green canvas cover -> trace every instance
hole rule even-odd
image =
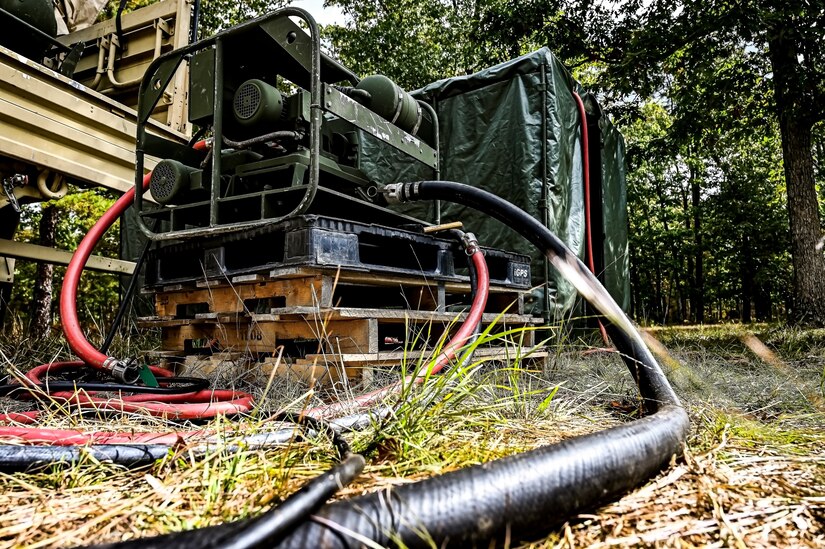
[[[414,92],[414,97],[432,104],[439,118],[440,178],[482,187],[514,203],[542,221],[583,260],[585,252],[584,233],[584,203],[580,117],[572,92],[577,86],[564,66],[546,47],[532,53],[471,75],[438,81]],[[621,137],[605,117],[599,120],[604,145],[601,167],[605,175],[603,183],[606,269],[601,275],[618,302],[627,308],[629,301],[627,250],[627,221],[624,172],[624,145]],[[467,208],[445,204],[441,212],[441,222],[460,220],[487,245],[532,255],[534,282],[538,287],[547,281],[547,302],[540,307],[547,316],[559,318],[573,310],[576,302],[576,291],[557,272],[547,269],[544,258],[507,226]],[[383,183],[431,178],[432,173],[373,139],[363,138],[361,167],[371,180]],[[429,206],[407,212],[434,222],[435,207]]]
[[[602,115],[599,120],[602,142],[602,184],[604,235],[604,265],[602,280],[606,288],[625,312],[629,311],[631,299],[629,268],[629,253],[628,234],[629,222],[627,204],[625,149],[624,138],[608,119]]]

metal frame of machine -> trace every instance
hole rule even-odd
[[[170,240],[221,235],[270,225],[288,217],[309,212],[314,204],[332,200],[340,211],[344,205],[382,211],[402,221],[403,217],[382,207],[378,188],[362,177],[352,156],[358,131],[366,132],[438,172],[438,156],[435,112],[426,104],[416,102],[391,82],[390,102],[396,110],[382,116],[362,104],[371,93],[358,87],[363,82],[350,71],[320,51],[319,31],[313,18],[301,8],[284,8],[163,56],[152,62],[141,86],[138,110],[135,198],[140,230],[152,240]],[[192,151],[151,133],[147,123],[177,69],[189,60],[189,121],[212,132],[210,151]],[[162,158],[151,180],[152,195],[164,208],[150,209],[145,204],[143,172],[146,157]],[[265,109],[267,101],[279,105],[254,126],[241,121],[239,104],[251,100],[256,108]],[[400,127],[399,115],[406,100],[419,112],[405,130]],[[295,93],[283,97],[276,86],[290,86]],[[334,141],[343,142],[345,153],[333,153]],[[252,100],[245,95],[250,86],[257,86]],[[147,222],[150,218],[161,222],[153,228]],[[230,96],[235,119],[228,110]],[[304,23],[308,35],[294,19]],[[346,81],[350,86],[335,85]]]

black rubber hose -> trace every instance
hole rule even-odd
[[[55,380],[51,380],[38,384],[31,383],[21,384],[16,383],[0,385],[0,396],[18,397],[28,394],[36,396],[43,393],[51,393],[64,391],[109,392],[125,392],[137,394],[175,395],[180,394],[195,393],[208,388],[210,383],[208,379],[201,378],[174,377],[158,379],[160,387],[149,387],[141,385],[132,385],[117,383]]]
[[[357,454],[350,454],[343,461],[307,483],[277,507],[254,519],[244,522],[244,528],[238,528],[236,523],[225,524],[145,539],[141,539],[120,543],[93,546],[86,549],[138,548],[143,549],[161,549],[190,547],[222,549],[246,549],[272,547],[282,541],[284,537],[335,494],[359,475],[365,464],[363,456]]]
[[[127,548],[133,547],[165,549],[169,547],[195,546],[204,548],[245,549],[271,547],[279,543],[335,494],[354,480],[363,470],[365,463],[363,456],[351,452],[348,443],[332,425],[311,417],[285,412],[276,415],[271,419],[296,423],[304,429],[327,436],[335,448],[340,461],[326,472],[312,479],[279,505],[256,518],[244,522],[244,528],[238,528],[236,524],[227,524],[117,544],[94,546],[98,549],[113,547]]]
[[[134,467],[150,464],[168,455],[170,448],[166,445],[95,445],[83,447],[75,446],[61,446],[45,445],[41,446],[23,445],[0,445],[0,470],[7,471],[23,471],[45,466],[62,465],[71,465],[81,461],[92,459],[102,462],[110,462],[130,467]]]
[[[339,459],[343,460],[350,455],[351,451],[348,443],[339,432],[332,427],[329,423],[309,416],[287,412],[282,412],[275,415],[272,419],[276,421],[292,422],[300,426],[305,430],[309,430],[326,435],[335,448],[338,455]]]
[[[235,530],[233,534],[215,546],[227,549],[248,549],[260,547],[270,547],[280,542],[302,522],[315,512],[334,495],[358,476],[366,463],[360,454],[350,454],[324,474],[313,479],[307,483],[275,509],[254,520],[248,527],[241,530]]]
[[[116,32],[119,47],[121,48],[121,51],[126,52],[127,46],[124,37],[122,25],[122,15],[127,3],[127,0],[120,0],[117,11],[115,16]]]
[[[600,432],[425,480],[326,505],[280,544],[284,547],[362,547],[364,537],[381,546],[431,547],[484,545],[529,537],[561,523],[574,514],[614,499],[658,472],[682,451],[689,424],[687,414],[632,323],[584,265],[546,228],[528,214],[491,193],[465,185],[448,182],[425,182],[393,186],[389,197],[405,200],[445,200],[471,206],[504,222],[545,252],[553,264],[608,321],[609,333],[639,385],[640,392],[650,416]],[[175,536],[176,546],[190,548],[207,546],[196,532]],[[243,521],[222,526],[222,530],[247,529],[252,522]],[[155,537],[129,546],[134,547],[161,547]]]
[[[594,275],[569,249],[560,239],[527,212],[487,191],[464,184],[444,181],[425,181],[405,184],[400,189],[401,201],[420,200],[445,200],[468,206],[497,219],[515,230],[547,255],[554,267],[574,285],[579,293],[611,324],[608,332],[614,344],[622,355],[637,383],[648,410],[655,411],[659,402],[680,406],[679,401],[657,363],[631,322]],[[647,375],[641,375],[643,369]]]
[[[638,383],[645,405],[652,415],[621,426],[413,484],[325,506],[313,521],[305,524],[283,543],[285,547],[356,547],[361,544],[353,535],[368,537],[380,545],[404,545],[408,547],[456,546],[524,538],[562,522],[573,514],[613,499],[654,475],[676,455],[681,454],[690,421],[665,376],[629,320],[596,279],[556,236],[530,215],[493,194],[471,186],[449,182],[422,182],[395,187],[396,197],[408,200],[444,200],[470,206],[509,225],[547,254],[553,264],[608,321],[612,339]]]

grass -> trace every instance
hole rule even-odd
[[[825,412],[821,404],[825,366],[825,331],[790,329],[767,325],[659,329],[650,332],[663,343],[656,352],[689,412],[693,425],[685,457],[647,484],[614,503],[574,518],[545,538],[523,547],[815,547],[825,545]],[[635,417],[638,401],[632,380],[615,354],[589,351],[592,346],[567,334],[551,340],[554,351],[546,364],[535,364],[514,352],[514,363],[469,362],[422,389],[409,386],[407,397],[394,415],[364,432],[348,435],[352,447],[368,457],[365,472],[337,497],[347,497],[413,481],[609,427]],[[217,447],[201,457],[182,446],[154,466],[133,470],[90,460],[72,467],[0,475],[0,545],[14,547],[56,547],[111,541],[198,527],[253,516],[279,502],[334,461],[334,452],[325,438],[314,440],[295,439],[284,447],[226,452]],[[22,368],[66,352],[59,342],[34,345],[28,351],[20,345],[2,347],[8,362]],[[47,419],[50,424],[84,429],[113,428],[106,418],[65,418],[57,413]],[[276,396],[287,393],[289,403],[308,388],[280,387],[277,381],[270,386],[268,409],[278,408]],[[139,429],[158,429],[157,420],[118,418],[119,425]],[[258,418],[243,420],[243,433],[269,427]],[[222,431],[230,424],[219,419],[211,426]],[[505,336],[517,343],[518,333]]]

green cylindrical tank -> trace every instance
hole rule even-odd
[[[51,0],[0,0],[0,8],[23,21],[52,37],[56,37],[57,29],[54,7]],[[0,45],[10,49],[32,59],[40,61],[50,43],[42,37],[35,34],[29,29],[7,17],[0,16],[2,23],[2,32],[0,32]]]
[[[363,78],[355,88],[366,91],[370,94],[370,99],[366,105],[371,110],[382,117],[392,122],[400,128],[410,133],[416,133],[422,116],[421,108],[416,100],[389,78],[383,75],[374,75]]]

